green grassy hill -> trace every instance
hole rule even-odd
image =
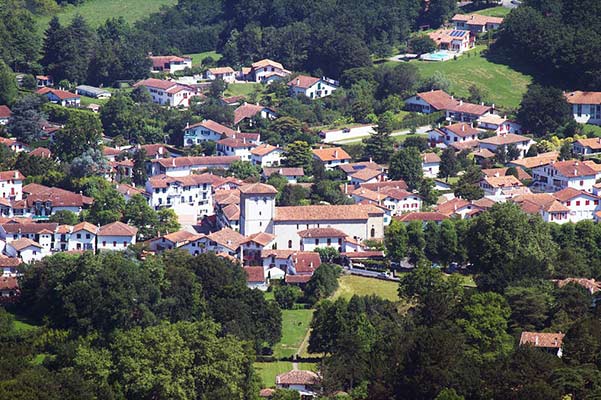
[[[158,11],[162,5],[172,5],[177,3],[177,0],[89,0],[80,5],[63,7],[57,14],[62,24],[67,23],[78,13],[84,16],[88,22],[93,27],[97,27],[103,23],[107,19],[113,17],[124,17],[128,22],[132,23],[147,16],[151,13]],[[44,31],[53,15],[41,16],[37,18],[37,28],[40,32]]]
[[[486,99],[497,106],[505,109],[518,107],[523,95],[532,81],[532,77],[517,71],[506,65],[493,63],[480,54],[485,48],[483,45],[461,56],[456,60],[450,60],[442,62],[412,61],[411,63],[417,66],[422,76],[427,77],[433,75],[435,71],[441,71],[451,82],[450,92],[461,97],[469,97],[468,89],[473,83],[487,92]]]

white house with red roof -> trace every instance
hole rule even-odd
[[[524,158],[531,146],[536,143],[531,138],[513,133],[503,133],[491,137],[479,140],[479,149],[486,149],[494,153],[501,148],[505,148],[506,152],[509,146],[515,146],[519,152],[519,159]]]
[[[96,244],[99,227],[88,222],[82,222],[74,226],[73,226],[69,235],[68,246],[69,251],[96,251]]]
[[[192,58],[187,56],[181,57],[173,55],[168,56],[150,56],[152,64],[151,72],[159,73],[160,72],[166,72],[172,74],[176,72],[181,71],[187,68],[190,69],[192,68]]]
[[[231,137],[236,134],[236,130],[235,130],[212,120],[202,120],[204,121],[187,126],[184,130],[184,147],[188,147],[193,145],[200,144],[203,142],[210,141],[216,142],[225,137]]]
[[[572,147],[574,153],[582,155],[588,155],[601,153],[601,138],[596,137],[594,138],[579,139],[573,142]]]
[[[502,201],[508,198],[516,196],[530,193],[530,190],[520,181],[513,175],[506,175],[502,176],[497,174],[492,176],[486,176],[480,181],[479,186],[484,190],[485,196],[496,201]]]
[[[277,118],[276,112],[272,109],[268,107],[258,104],[251,104],[245,102],[234,110],[234,125],[238,125],[243,121],[248,120],[250,127],[256,124],[257,119],[266,119],[273,120]]]
[[[144,87],[148,89],[154,103],[171,107],[189,107],[190,98],[196,94],[194,89],[192,87],[174,82],[154,78],[150,78],[137,82],[133,87]]]
[[[346,151],[339,147],[335,147],[327,148],[321,147],[318,149],[313,149],[313,158],[321,162],[326,170],[332,169],[343,164],[347,164],[351,161],[351,157]]]
[[[289,81],[287,84],[290,90],[291,95],[296,96],[303,95],[311,99],[317,99],[331,95],[338,87],[338,83],[334,80],[323,78],[318,78],[304,75],[300,75]]]
[[[433,130],[428,133],[430,143],[434,146],[441,143],[447,146],[450,146],[457,143],[475,143],[477,144],[480,131],[468,123],[460,122],[461,123],[456,123]]]
[[[243,79],[254,82],[263,82],[268,83],[274,80],[280,80],[290,75],[290,71],[286,70],[281,63],[268,59],[263,59],[252,64],[249,70],[243,70],[245,73]]]
[[[218,141],[217,142],[216,150],[218,155],[223,156],[233,156],[237,157],[241,160],[250,162],[252,158],[251,152],[257,145],[244,137],[240,138],[235,135],[232,137],[227,137]]]
[[[590,124],[601,125],[601,92],[573,91],[575,92],[565,93],[566,100],[571,105],[574,118],[578,123],[588,123]]]
[[[216,67],[210,68],[205,72],[205,78],[211,80],[215,80],[220,79],[227,83],[234,83],[236,79],[236,72],[230,67]]]
[[[9,120],[12,113],[9,107],[5,105],[0,105],[0,125],[7,125]]]
[[[81,99],[79,95],[67,91],[46,87],[37,90],[36,93],[45,96],[51,103],[59,104],[64,107],[80,107]]]
[[[546,191],[555,192],[569,187],[579,190],[583,190],[592,193],[594,185],[599,176],[599,172],[585,162],[574,160],[551,162],[548,164],[532,168],[532,176],[534,181],[534,185]]]
[[[280,165],[284,157],[284,152],[283,148],[265,143],[266,144],[261,144],[255,147],[251,150],[251,162],[255,165],[263,167],[276,167]]]
[[[469,30],[471,33],[476,34],[498,29],[504,18],[488,16],[477,14],[456,14],[451,20],[456,30]]]
[[[446,50],[455,53],[460,54],[474,47],[475,43],[475,39],[468,30],[450,29],[439,29],[435,31],[428,33],[429,38],[433,40],[438,50]]]
[[[486,114],[477,119],[477,127],[483,129],[490,130],[494,131],[497,135],[511,133],[519,134],[522,130],[521,125],[515,122],[510,120],[506,117],[490,113],[492,114]]]
[[[302,370],[294,370],[276,376],[276,388],[298,391],[301,399],[306,400],[312,399],[317,397],[320,382],[320,378],[315,372]]]
[[[438,154],[431,152],[421,154],[422,160],[422,168],[424,177],[433,178],[437,177],[440,169],[441,158]]]
[[[482,104],[476,104],[465,102],[459,99],[455,99],[454,96],[448,94],[442,90],[431,90],[433,91],[419,93],[405,100],[406,108],[410,111],[414,111],[429,114],[439,111],[445,112],[446,118],[456,121],[471,122],[478,119],[483,116],[490,113],[495,107]]]
[[[0,171],[0,197],[9,200],[21,200],[23,196],[23,181],[25,177],[21,172],[17,170],[11,171]]]
[[[49,254],[48,250],[38,243],[30,239],[22,238],[7,243],[4,251],[9,257],[21,259],[25,263],[29,263],[34,261],[41,260],[45,256]]]
[[[347,237],[346,233],[334,228],[324,227],[326,228],[316,228],[306,229],[298,232],[298,236],[301,238],[300,249],[302,251],[314,251],[318,248],[330,247],[335,249],[339,252],[343,252],[346,251],[345,241]]]
[[[563,205],[569,209],[568,216],[569,221],[575,223],[584,220],[593,220],[595,212],[600,210],[599,203],[599,197],[588,192],[569,187],[556,192],[552,195]]]
[[[106,250],[117,251],[122,251],[126,249],[131,245],[136,243],[136,237],[138,229],[134,227],[118,221],[114,222],[100,227],[97,232],[97,249],[100,251]]]

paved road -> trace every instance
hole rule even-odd
[[[375,278],[385,280],[394,281],[398,281],[399,279],[391,276],[387,276],[380,272],[373,271],[354,268],[348,268],[347,270],[352,274],[367,277]]]
[[[357,142],[361,142],[365,138],[370,135],[366,135],[364,136],[360,136],[345,140],[338,140],[331,143],[333,144],[348,144]],[[416,132],[418,134],[425,134],[433,128],[429,125],[417,127]],[[410,129],[405,129],[407,130],[396,131],[391,134],[392,137],[406,135],[410,133]]]

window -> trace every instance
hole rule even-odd
[[[338,240],[338,244],[341,245],[342,245],[342,238],[339,238]]]
[[[77,239],[81,239],[81,234],[79,233],[76,235]]]
[[[584,185],[584,181],[582,179],[580,182],[580,186],[583,186]]]
[[[103,241],[102,244],[103,247],[106,247],[106,241]]]
[[[576,201],[575,204],[576,202],[576,206],[580,206],[580,201]]]
[[[291,249],[292,247],[292,240],[289,240],[288,243],[288,248]]]
[[[567,201],[566,204],[566,206],[570,206],[571,205],[571,201]]]
[[[113,247],[116,247],[117,246],[117,242],[115,241],[113,241]]]
[[[86,239],[90,239],[91,237],[91,236],[88,232],[86,235]]]
[[[127,247],[128,244],[127,241],[123,241],[123,246],[126,247]]]
[[[315,239],[315,244],[316,246],[319,245],[319,239]]]
[[[373,239],[375,236],[375,228],[372,227],[371,230],[370,235]]]
[[[590,201],[588,200],[586,200],[585,203],[586,206],[590,205]]]
[[[329,237],[327,240],[327,245],[330,246],[331,244],[331,240]]]

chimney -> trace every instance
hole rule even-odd
[[[172,166],[175,167],[175,158],[172,158]]]
[[[464,133],[465,131],[465,125],[464,123],[461,127],[463,129],[461,129]]]
[[[451,95],[451,99],[455,100],[454,99],[454,95]]]
[[[539,342],[539,337],[537,336],[539,335],[535,336],[535,346],[538,346]]]
[[[301,79],[297,78],[296,83],[297,86],[300,86],[300,80]]]
[[[281,167],[278,172],[281,176],[283,174],[283,170]]]
[[[19,175],[18,171],[15,171],[14,174],[14,179],[18,179]]]
[[[373,161],[372,157],[370,157],[369,160],[370,163],[374,162]]]
[[[459,103],[460,106],[464,105],[463,104],[463,100],[460,100]]]
[[[334,156],[337,160],[338,156],[338,150],[335,150],[334,152]]]
[[[189,122],[187,122],[186,127],[187,130],[190,126]]]
[[[501,175],[497,172],[495,172],[494,176],[497,177],[499,177]]]

